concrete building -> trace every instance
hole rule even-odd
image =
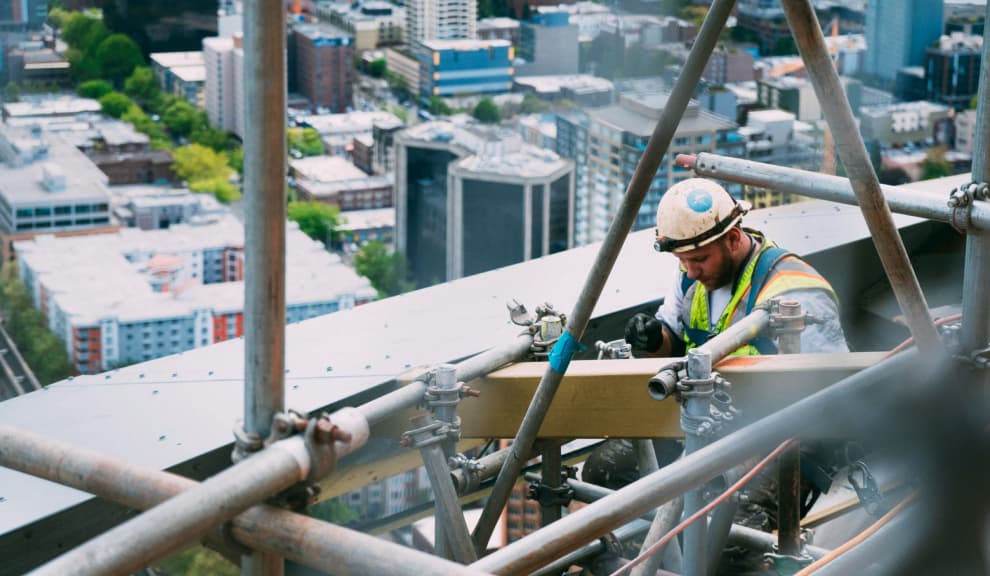
[[[30,30],[40,30],[47,18],[48,8],[48,0],[7,0],[0,3],[0,33],[24,32]]]
[[[498,128],[440,121],[419,124],[396,135],[396,248],[408,258],[412,277],[418,286],[425,286],[489,270],[564,250],[571,246],[574,184],[574,163],[548,150],[541,150],[524,143],[519,137]]]
[[[759,104],[766,108],[776,108],[794,113],[799,121],[818,121],[824,116],[810,79],[786,76],[757,80]],[[861,88],[862,84],[857,80],[845,77],[840,77],[852,110],[858,114],[860,103]]]
[[[560,75],[577,74],[579,70],[578,27],[569,23],[567,11],[548,8],[538,8],[536,13],[530,20],[521,23],[518,57],[525,62],[517,66],[516,74],[524,76],[531,75]]]
[[[506,17],[491,17],[480,19],[477,24],[477,38],[480,40],[506,40],[512,43],[513,46],[518,46],[520,39],[520,21],[515,19]]]
[[[391,177],[381,176],[370,176],[345,158],[340,156],[316,156],[289,161],[289,175],[294,178],[296,191],[301,199],[317,201],[337,206],[343,211],[390,207],[393,203],[393,185]]]
[[[300,126],[313,128],[319,133],[327,154],[333,156],[343,156],[351,153],[354,139],[366,136],[374,137],[374,127],[378,125],[387,128],[395,129],[404,125],[393,113],[382,111],[356,111],[338,114],[305,115],[296,118],[296,123]]]
[[[70,72],[70,64],[63,55],[37,41],[38,42],[22,42],[15,48],[5,51],[0,46],[0,67],[5,74],[0,76],[10,82],[21,85],[31,83],[41,86],[56,86],[62,88],[72,87],[73,82]]]
[[[395,208],[378,208],[380,209],[354,210],[343,214],[342,223],[338,225],[336,229],[338,237],[334,240],[334,244],[347,250],[356,248],[369,241],[376,240],[391,245],[394,241],[395,217]]]
[[[243,100],[243,51],[240,36],[207,38],[202,41],[205,67],[205,97],[207,114],[211,124],[218,128],[232,132],[240,137],[244,135]]]
[[[176,224],[187,223],[198,219],[223,217],[231,211],[210,194],[192,193],[188,189],[146,185],[131,185],[129,186],[116,186],[110,189],[112,196],[111,207],[114,217],[124,226],[146,230],[164,229]]]
[[[526,143],[547,150],[557,150],[557,145],[556,136],[557,132],[556,115],[552,114],[531,114],[523,116],[518,116],[517,119],[520,135]]]
[[[720,86],[730,83],[749,81],[754,80],[754,56],[750,51],[733,48],[720,48],[712,53],[702,75],[703,79],[713,85]]]
[[[512,87],[514,50],[509,42],[504,40],[481,41],[477,40],[430,40],[422,43],[422,49],[418,55],[421,69],[419,94],[424,97],[509,92]]]
[[[978,91],[982,53],[983,37],[958,33],[947,36],[942,36],[934,46],[928,48],[925,55],[926,87],[926,96],[928,100],[944,103],[958,110],[968,109],[971,101]]]
[[[17,244],[19,270],[35,305],[46,317],[49,328],[63,340],[74,366],[83,374],[97,373],[121,365],[170,355],[243,336],[244,272],[244,227],[232,217],[194,225],[178,224],[166,230],[125,229],[113,234],[73,238],[41,237]],[[295,322],[359,305],[376,297],[368,282],[290,223],[286,236],[286,286],[287,322]]]
[[[924,101],[895,104],[888,106],[864,108],[860,116],[860,129],[864,139],[877,141],[883,147],[897,147],[912,143],[923,143],[927,140],[934,140],[938,125],[949,120],[950,108],[944,105]]]
[[[561,156],[574,159],[576,167],[575,245],[582,245],[603,239],[635,170],[646,144],[667,101],[669,93],[621,94],[618,103],[610,106],[559,115],[557,123],[557,151]],[[745,143],[738,134],[736,124],[701,108],[696,101],[692,101],[683,115],[668,152],[662,162],[634,224],[636,230],[655,226],[656,206],[663,192],[677,181],[690,177],[690,172],[674,165],[676,154],[706,151],[739,156],[744,154]],[[730,187],[730,191],[737,192],[737,187]]]
[[[110,200],[107,177],[91,160],[61,136],[6,126],[0,131],[0,159],[5,163],[0,168],[0,264],[13,259],[13,246],[15,242],[32,238],[38,234],[72,235],[111,232],[117,229],[110,216]]]
[[[943,31],[944,9],[944,0],[870,0],[866,5],[866,18],[865,31],[867,50],[864,61],[864,73],[889,84],[894,84],[898,68],[924,65],[926,48],[939,39]]]
[[[849,34],[840,36],[825,36],[826,45],[830,55],[836,65],[836,69],[841,76],[859,76],[863,72],[867,51],[866,36],[862,34]]]
[[[613,102],[615,91],[614,83],[606,79],[584,74],[562,75],[513,77],[513,91],[532,94],[543,100],[552,101],[569,100],[582,107],[588,107],[608,105]]]
[[[421,75],[419,60],[414,54],[408,53],[392,48],[385,49],[385,57],[388,71],[403,79],[407,91],[411,94],[416,94],[419,88]]]
[[[746,157],[760,162],[817,171],[821,168],[823,155],[820,135],[809,125],[798,121],[793,113],[775,109],[749,111],[747,115],[747,124],[739,128],[739,134],[746,142]]]
[[[477,3],[473,0],[407,0],[405,4],[406,14],[406,43],[413,46],[427,41],[440,40],[475,40],[477,36]]]
[[[328,25],[318,24],[299,24],[293,27],[293,34],[296,58],[295,67],[296,86],[300,94],[308,98],[315,109],[324,109],[339,113],[344,112],[353,105],[353,74],[355,50],[353,37],[341,30]]]
[[[395,170],[395,163],[394,140],[395,136],[405,125],[396,117],[394,120],[383,120],[375,121],[372,128],[372,137],[374,144],[374,150],[372,160],[373,174],[393,174]]]
[[[355,51],[361,52],[387,46],[394,46],[403,43],[406,20],[406,9],[387,2],[377,1],[370,1],[363,3],[337,2],[325,2],[317,3],[316,10],[319,18],[349,33],[354,39]]]
[[[972,155],[976,129],[976,110],[964,110],[956,113],[954,118],[955,130],[955,150]]]
[[[203,51],[172,52],[162,52],[150,54],[152,69],[163,91],[186,99],[189,103],[201,108],[205,108],[205,97],[206,67]]]
[[[45,123],[55,121],[63,121],[85,113],[98,113],[102,110],[99,102],[93,99],[70,96],[23,95],[18,102],[3,102],[2,107],[2,114],[4,123],[16,122]]]

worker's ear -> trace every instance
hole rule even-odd
[[[727,247],[734,252],[740,248],[742,236],[742,231],[737,225],[727,231],[726,236]]]

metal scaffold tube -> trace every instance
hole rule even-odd
[[[825,200],[852,205],[859,204],[849,179],[841,177],[709,153],[698,154],[682,154],[677,157],[677,165],[694,170],[697,175]],[[908,186],[881,185],[880,188],[891,210],[897,213],[925,218],[942,222],[951,222],[971,230],[990,231],[990,206],[985,203],[974,203],[966,217],[953,216],[956,210],[947,204],[947,197],[913,189]]]
[[[455,377],[457,381],[467,382],[483,376],[507,364],[521,360],[529,353],[534,337],[529,334],[523,334],[503,345],[488,350],[466,359],[455,366]],[[394,391],[356,407],[367,419],[372,426],[405,409],[421,404],[428,385],[423,380],[416,380]]]
[[[207,541],[215,545],[227,545],[225,531],[233,537],[234,543],[283,557],[326,573],[343,574],[373,574],[385,576],[398,576],[407,574],[477,576],[483,573],[473,569],[348,529],[267,505],[255,505],[231,520],[228,531],[218,527],[207,534]],[[0,465],[75,488],[138,510],[147,509],[201,486],[197,482],[171,473],[143,468],[91,450],[11,427],[0,426]],[[76,566],[63,573],[81,574],[80,568]]]
[[[245,2],[243,18],[244,71],[243,75],[244,121],[248,128],[244,145],[245,257],[245,286],[244,331],[245,343],[244,432],[264,438],[269,435],[274,415],[284,411],[285,333],[286,309],[285,291],[286,177],[286,29],[283,2],[275,0]],[[241,573],[245,576],[279,576],[284,572],[281,558],[258,553],[243,557]]]
[[[560,520],[475,562],[472,567],[499,574],[516,574],[535,569],[626,523],[752,457],[769,451],[797,433],[815,435],[839,427],[853,434],[866,425],[846,408],[855,394],[857,402],[884,402],[897,390],[884,384],[911,377],[927,383],[927,373],[935,364],[934,357],[922,364],[916,351],[907,351],[866,369],[721,439],[602,499],[566,516]],[[881,388],[884,396],[878,396]]]
[[[990,293],[987,289],[987,279],[990,274],[990,233],[984,230],[977,232],[972,231],[967,235],[963,285],[963,317],[961,345],[964,352],[969,352],[986,347],[990,336]],[[990,31],[985,30],[978,92],[977,117],[973,145],[972,181],[986,184],[990,179],[990,104],[988,94],[990,86]],[[988,209],[990,202],[985,198],[972,200],[970,207],[972,211]],[[990,20],[990,4],[987,5],[987,15]]]
[[[818,19],[810,0],[782,0],[782,7],[825,116],[835,140],[837,151],[852,185],[882,264],[911,333],[921,350],[930,352],[939,348],[941,343],[926,302],[902,241],[881,190],[844,90],[827,49]]]
[[[549,363],[520,426],[508,458],[496,479],[491,496],[485,506],[473,536],[476,548],[481,549],[487,544],[523,466],[571,358],[577,348],[606,281],[650,187],[709,58],[734,4],[734,0],[715,0],[710,9],[634,174],[590,271],[573,310],[569,316],[566,330],[554,347]]]

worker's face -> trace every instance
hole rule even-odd
[[[727,234],[714,242],[691,251],[675,253],[683,266],[688,277],[702,283],[709,292],[728,285],[733,281],[734,265],[729,244],[731,236]]]

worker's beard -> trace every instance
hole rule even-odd
[[[709,281],[702,281],[708,291],[713,291],[729,285],[733,282],[737,270],[737,266],[732,256],[730,249],[725,241],[719,240],[717,246],[722,265],[715,276]]]

